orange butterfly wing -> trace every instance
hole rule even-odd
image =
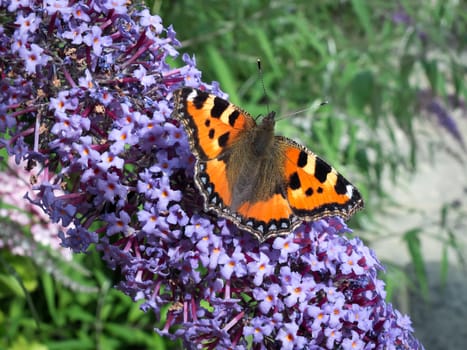
[[[192,88],[187,87],[176,91],[174,96],[176,109],[174,116],[182,122],[188,134],[192,152],[197,157],[195,180],[205,200],[206,208],[215,210],[225,217],[231,218],[232,214],[229,209],[232,200],[232,196],[226,173],[226,162],[222,160],[223,153],[239,138],[241,133],[256,126],[255,122],[248,114],[227,101],[214,95]]]
[[[281,190],[266,199],[252,203],[245,203],[237,209],[237,213],[229,213],[237,225],[253,234],[261,241],[284,234],[289,233],[305,220],[309,221],[337,215],[345,219],[349,218],[356,211],[363,207],[363,201],[361,195],[355,187],[332,167],[312,152],[294,141],[284,137],[276,136],[275,141],[282,154],[282,164],[278,167],[283,173],[284,183]],[[279,176],[282,174],[271,174],[268,176]]]
[[[201,160],[208,160],[217,158],[238,138],[239,134],[250,128],[256,126],[255,122],[249,115],[230,103],[223,99],[199,90],[191,88],[183,88],[175,92],[175,104],[178,108],[175,115],[184,125],[189,137],[193,153]]]
[[[238,210],[238,212],[241,216],[236,224],[252,233],[261,241],[280,235],[282,233],[288,233],[302,222],[295,215],[286,198],[282,193],[276,193],[268,199],[264,201],[259,201],[255,203],[244,203]]]
[[[287,199],[295,215],[304,220],[316,220],[325,217],[337,215],[347,220],[352,214],[363,206],[363,201],[361,196],[357,189],[331,166],[308,149],[287,138],[276,136],[276,140],[280,143],[285,153],[284,169],[287,181]]]

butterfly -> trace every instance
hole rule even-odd
[[[222,217],[229,219],[239,227],[251,233],[261,242],[273,237],[288,234],[301,223],[331,216],[339,216],[347,220],[355,211],[363,207],[363,200],[357,189],[347,180],[327,163],[305,147],[288,138],[274,135],[275,112],[269,112],[258,125],[251,115],[226,100],[195,88],[185,87],[174,92],[174,118],[180,121],[188,135],[191,151],[196,159],[194,181],[204,200],[205,210],[212,210]]]

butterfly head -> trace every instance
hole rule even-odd
[[[269,153],[274,142],[275,111],[271,111],[262,119],[260,124],[255,128],[251,136],[252,146],[252,150],[256,156],[261,157]]]
[[[265,130],[273,130],[275,125],[275,119],[276,113],[275,111],[271,111],[261,120],[260,127],[261,128]]]

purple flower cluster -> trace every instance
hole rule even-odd
[[[166,59],[177,56],[175,32],[162,26],[160,17],[150,15],[146,9],[126,8],[126,1],[0,0],[0,8],[8,19],[0,28],[0,145],[16,160],[28,160],[28,169],[37,167],[41,175],[36,187],[39,199],[29,199],[39,206],[55,221],[68,228],[61,235],[63,244],[77,252],[86,251],[93,243],[111,268],[120,268],[123,280],[119,287],[136,300],[145,300],[142,307],[165,319],[165,326],[159,333],[182,340],[187,348],[235,349],[422,349],[421,344],[413,337],[409,319],[384,302],[384,285],[376,277],[379,262],[358,238],[349,239],[341,234],[349,230],[339,218],[333,218],[305,224],[286,237],[279,237],[260,244],[250,234],[240,231],[230,222],[203,211],[203,202],[192,182],[194,161],[181,125],[171,118],[173,90],[186,85],[201,88],[222,96],[217,86],[202,83],[193,59],[184,55],[185,67],[171,68]]]
[[[451,110],[456,109],[461,109],[465,114],[466,108],[466,104],[461,94],[457,92],[448,94],[444,100],[433,90],[436,84],[432,84],[432,88],[417,89],[416,94],[416,103],[419,110],[425,112],[430,116],[434,116],[439,126],[446,130],[459,144],[465,150],[466,146],[462,133],[459,129],[458,124],[452,115]],[[391,20],[395,23],[414,31],[423,44],[421,49],[426,50],[426,45],[432,41],[426,31],[421,29],[423,27],[413,19],[403,6],[400,6],[397,11],[394,11],[391,16]],[[427,71],[427,77],[431,82],[430,75],[429,68],[431,63],[427,61],[423,65]],[[419,53],[418,56],[425,57],[426,53]],[[432,43],[430,44],[435,45],[439,50],[439,45]],[[436,65],[432,66],[436,68]],[[437,72],[433,74],[439,74]]]
[[[441,98],[437,97],[435,92],[431,88],[417,91],[417,105],[420,110],[427,112],[429,116],[435,116],[438,125],[445,129],[458,143],[465,151],[465,143],[464,138],[456,120],[450,113],[450,109],[458,108],[465,111],[465,103],[461,98],[454,94],[446,96],[450,106],[448,108]]]

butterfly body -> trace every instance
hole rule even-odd
[[[364,204],[356,188],[319,157],[304,147],[287,138],[274,135],[275,113],[271,111],[258,125],[249,114],[225,100],[194,88],[183,88],[175,92],[174,116],[181,121],[188,135],[192,152],[196,158],[195,173],[195,182],[205,201],[205,209],[212,210],[236,223],[239,227],[252,233],[261,241],[289,232],[296,227],[304,220],[312,220],[334,215],[338,215],[346,219]]]
[[[219,157],[226,163],[226,171],[227,180],[231,194],[231,201],[228,205],[232,211],[237,211],[241,204],[246,202],[251,203],[255,203],[261,200],[265,200],[271,196],[276,188],[284,183],[284,179],[281,175],[281,162],[276,161],[283,155],[275,142],[274,131],[274,115],[272,114],[262,120],[260,125],[251,127],[238,136],[238,141],[228,150]]]

